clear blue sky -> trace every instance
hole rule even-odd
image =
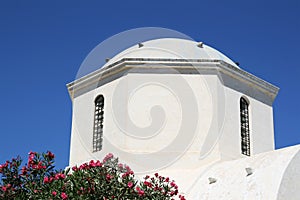
[[[68,163],[71,122],[71,104],[65,84],[73,80],[82,61],[91,50],[102,41],[115,34],[133,28],[153,26],[173,29],[186,34],[195,39],[215,47],[234,60],[239,62],[241,68],[281,88],[274,105],[276,148],[292,145],[300,143],[300,133],[298,125],[300,124],[299,88],[300,84],[300,1],[278,1],[274,0],[260,1],[160,1],[75,1],[2,1],[0,3],[0,67],[1,71],[0,86],[0,130],[1,138],[0,159],[1,163],[10,158],[19,155],[23,157],[31,150],[41,152],[51,149],[57,156],[57,168],[64,168]]]

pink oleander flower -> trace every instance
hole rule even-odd
[[[139,190],[139,195],[142,196],[143,196],[145,192],[142,190],[140,192]]]
[[[60,173],[59,173],[55,175],[55,180],[64,179],[65,179],[66,176],[64,174]]]
[[[120,169],[123,169],[123,164],[121,163],[119,163],[118,166]]]
[[[44,178],[44,183],[46,184],[50,182],[50,180],[47,176],[45,177]]]
[[[143,196],[145,192],[141,189],[138,187],[136,187],[136,189],[138,192],[139,196]]]
[[[61,198],[64,200],[68,198],[67,194],[63,192],[61,194]]]
[[[77,171],[78,169],[78,167],[77,166],[73,166],[72,169],[73,171]]]
[[[133,186],[133,183],[132,182],[128,182],[127,186],[130,188],[134,187]]]
[[[27,173],[27,169],[26,166],[23,166],[21,170],[21,174],[24,175]]]
[[[176,189],[178,189],[178,187],[173,180],[170,185]]]
[[[146,175],[144,179],[146,180],[151,176],[148,175]]]
[[[98,159],[96,162],[96,166],[99,167],[103,166],[102,165],[102,164]]]
[[[106,180],[109,181],[114,177],[109,174],[106,175]]]
[[[50,160],[54,159],[55,156],[52,152],[48,151],[46,155],[50,158],[48,159],[52,159]]]
[[[92,167],[96,167],[96,162],[95,164],[94,160],[92,160],[89,162],[89,166]]]
[[[3,186],[2,185],[2,189],[1,187],[2,191],[4,191],[4,193],[7,189],[7,187]]]
[[[108,153],[110,154],[107,154],[103,160],[103,164],[104,163],[108,160],[114,157],[112,153]]]
[[[150,182],[146,181],[144,181],[144,185],[148,186],[148,187],[152,188],[152,184]]]
[[[89,169],[89,167],[87,163],[82,163],[84,164],[80,165],[79,169],[81,170],[85,169]]]

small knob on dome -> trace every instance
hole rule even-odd
[[[203,48],[203,44],[205,43],[202,42],[200,42],[196,45],[200,48]]]
[[[217,179],[215,178],[209,177],[208,180],[209,180],[209,184],[213,184],[213,183],[217,182]]]
[[[142,43],[138,43],[138,48],[140,48],[144,46]]]

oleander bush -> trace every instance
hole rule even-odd
[[[119,163],[118,158],[115,158],[112,154],[108,154],[102,161],[96,161],[92,160],[79,166],[75,166],[70,169],[62,170],[56,170],[54,164],[54,154],[49,151],[41,154],[34,152],[29,152],[28,160],[26,164],[21,167],[22,163],[22,159],[18,157],[6,162],[0,166],[0,174],[1,178],[0,185],[0,198],[3,199],[64,199],[77,199],[82,200],[97,199],[101,200],[116,199],[126,199],[165,200],[176,199],[185,200],[184,196],[180,195],[178,191],[178,187],[172,179],[160,176],[156,172],[153,177],[145,176],[143,180],[138,180],[129,166]]]

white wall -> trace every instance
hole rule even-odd
[[[217,81],[217,76],[210,76],[205,78],[198,75],[187,75],[181,76],[178,80],[178,75],[158,74],[130,74],[117,80],[111,82],[75,98],[73,102],[73,119],[71,145],[70,165],[83,162],[90,159],[102,159],[107,153],[112,152],[130,165],[143,170],[145,166],[139,166],[139,158],[135,164],[131,154],[139,154],[146,155],[151,154],[159,160],[161,154],[178,157],[182,152],[189,152],[189,157],[185,160],[197,160],[199,157],[199,151],[208,133],[217,130],[217,115],[213,116],[217,108],[213,108],[213,95],[217,94],[214,89]],[[94,99],[98,94],[103,94],[105,98],[104,111],[104,137],[103,150],[100,152],[92,153],[92,138],[94,106]],[[164,122],[157,133],[145,139],[137,137],[143,137],[143,133],[148,132],[147,127],[158,118]],[[181,148],[181,143],[177,141],[180,128],[183,122],[185,123],[184,138],[191,138],[186,143],[186,148],[177,152],[177,147]],[[158,115],[151,119],[151,107],[160,106],[166,116]],[[187,116],[183,119],[182,108],[188,111],[192,109],[197,116]],[[134,123],[141,132],[137,132],[131,133],[133,128],[128,124]],[[129,116],[122,112],[116,112],[125,107],[129,107]],[[167,152],[162,149],[169,145],[175,145],[171,152]],[[135,83],[139,87],[134,90]],[[195,130],[188,126],[195,126]],[[184,162],[178,165],[186,165]],[[156,129],[152,127],[149,131]],[[188,102],[192,104],[187,106]],[[123,124],[118,123],[120,120]],[[120,96],[116,95],[117,92]]]
[[[250,125],[249,123],[250,133],[250,149],[251,155],[253,155],[264,152],[274,150],[274,139],[273,116],[273,112],[272,107],[261,102],[253,98],[248,94],[244,94],[227,87],[225,87],[226,99],[226,112],[221,142],[221,149],[222,155],[224,159],[229,159],[241,157],[245,157],[241,155],[240,116],[240,98],[242,97],[246,98],[249,102],[249,117]]]
[[[240,152],[240,121],[239,100],[242,95],[246,96],[250,102],[250,119],[251,153],[254,154],[274,149],[273,122],[272,107],[252,98],[250,94],[244,94],[224,85],[217,75],[181,74],[148,74],[130,73],[125,76],[107,83],[77,97],[73,101],[73,116],[70,159],[70,166],[92,159],[101,159],[108,153],[113,153],[138,172],[153,171],[167,167],[168,170],[187,169],[193,169],[202,165],[226,159],[233,159],[243,157]],[[98,94],[103,94],[105,99],[104,110],[104,139],[102,151],[93,153],[92,149],[94,108],[94,100]],[[159,130],[150,137],[142,138],[153,130]],[[192,113],[183,118],[183,111]],[[123,112],[125,107],[129,107],[128,114]],[[182,124],[185,125],[183,132],[179,130]],[[174,147],[169,149],[163,150],[168,146]],[[192,129],[196,122],[197,128]],[[239,82],[239,88],[244,83]],[[154,127],[147,127],[154,123]]]
[[[300,175],[299,171],[300,161],[300,145],[269,152],[258,154],[254,156],[230,161],[226,161],[221,163],[203,167],[197,172],[195,170],[194,175],[198,175],[197,180],[190,188],[185,188],[187,199],[239,199],[251,200],[256,199],[280,200],[285,199],[293,200],[299,199],[300,194],[299,186],[300,188],[299,181]],[[218,181],[210,185],[208,179],[210,177],[214,178]],[[252,175],[247,175],[246,168],[252,168]]]

